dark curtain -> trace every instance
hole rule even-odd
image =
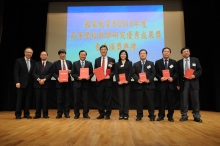
[[[48,5],[50,1],[59,1],[57,0],[43,0],[29,1],[25,2],[21,1],[4,0],[3,7],[4,7],[2,15],[2,37],[0,43],[0,47],[2,55],[1,59],[0,59],[2,67],[1,71],[2,75],[2,80],[0,104],[0,110],[15,110],[16,97],[13,73],[14,63],[16,59],[24,56],[24,49],[29,46],[33,48],[34,52],[32,59],[39,61],[39,55],[41,51],[45,50],[45,41],[47,18]],[[203,73],[200,79],[200,84],[201,88],[200,93],[201,110],[207,110],[220,111],[220,93],[218,92],[220,89],[219,84],[220,80],[218,76],[218,46],[217,42],[219,42],[219,10],[217,7],[217,1],[212,0],[206,1],[192,1],[182,0],[185,26],[185,34],[186,46],[191,47],[191,56],[199,58],[201,64],[203,68]],[[90,108],[97,108],[96,94],[95,85],[90,90],[89,98]],[[51,84],[52,86],[49,101],[49,108],[56,108],[56,97],[54,85],[52,80]],[[135,108],[135,94],[131,90],[130,108]],[[117,108],[117,97],[114,91],[113,94],[113,108]],[[158,105],[158,100],[157,93],[155,90],[155,109]],[[177,110],[179,107],[179,96],[177,92],[177,99],[175,103]],[[31,108],[34,108],[34,99],[31,100]]]
[[[219,12],[219,8],[217,2],[213,0],[203,1],[195,1],[183,0],[183,7],[185,27],[185,36],[186,46],[191,47],[191,56],[199,58],[201,64],[203,69],[202,75],[200,79],[200,101],[201,109],[205,110],[209,110],[220,111],[220,96],[219,92],[220,88],[219,82],[220,84],[219,71],[219,65],[218,61],[219,57],[219,53],[216,53],[220,50],[219,45],[217,42],[219,42],[219,25],[220,27],[219,19],[220,21]]]
[[[0,110],[14,110],[16,101],[16,93],[13,73],[15,60],[20,57],[24,57],[24,49],[31,46],[34,51],[32,58],[37,61],[39,60],[39,55],[41,51],[45,50],[45,41],[47,18],[48,2],[38,1],[26,1],[24,2],[19,0],[17,1],[9,0],[5,0],[4,3],[3,16],[2,21],[3,19],[3,26],[1,44],[1,66],[2,82],[1,91],[0,106]],[[33,102],[30,104],[33,105]]]

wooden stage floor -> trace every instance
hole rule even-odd
[[[220,113],[212,111],[201,111],[203,123],[194,122],[191,111],[188,112],[189,120],[184,122],[180,122],[180,111],[175,109],[174,118],[175,122],[169,122],[166,117],[163,121],[150,121],[147,117],[148,111],[144,109],[144,118],[140,121],[136,121],[136,110],[130,110],[130,116],[129,120],[118,120],[118,110],[112,110],[111,120],[100,119],[102,120],[97,120],[98,112],[97,110],[90,110],[90,119],[85,119],[81,117],[78,119],[74,119],[73,110],[70,113],[71,118],[67,119],[67,118],[56,119],[56,110],[52,108],[49,112],[50,119],[46,119],[42,118],[38,119],[25,119],[15,120],[14,111],[4,111],[0,112],[0,146],[220,146]],[[35,110],[31,110],[31,116],[34,116]],[[155,114],[159,113],[156,109]]]

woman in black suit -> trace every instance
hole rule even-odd
[[[119,102],[119,120],[126,119],[124,120],[128,120],[129,114],[129,107],[130,89],[130,85],[132,70],[132,63],[128,58],[128,54],[126,50],[121,50],[119,54],[119,59],[118,61],[115,65],[115,74],[117,85],[117,90]],[[125,74],[125,82],[120,81],[119,75],[121,74]]]

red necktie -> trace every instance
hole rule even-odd
[[[44,70],[44,62],[43,60],[42,67],[42,73]]]
[[[102,64],[102,68],[104,72],[105,66],[105,58],[103,56]]]
[[[63,61],[63,70],[66,70],[66,65],[65,67],[64,59]]]

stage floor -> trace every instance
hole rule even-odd
[[[220,113],[212,111],[201,111],[201,118],[204,123],[198,123],[193,120],[192,111],[188,111],[188,121],[180,122],[179,120],[181,116],[179,110],[175,110],[174,117],[175,122],[169,122],[166,117],[163,121],[150,121],[148,117],[148,111],[144,109],[144,118],[140,121],[136,121],[136,110],[130,110],[130,115],[129,120],[119,120],[118,110],[112,110],[111,120],[100,119],[102,120],[97,120],[98,112],[97,110],[90,110],[89,115],[92,118],[88,119],[82,118],[82,114],[79,119],[74,119],[73,110],[70,113],[70,118],[55,119],[57,110],[53,109],[49,109],[49,119],[39,118],[41,119],[25,119],[15,120],[14,111],[4,111],[0,112],[0,146],[105,146],[103,145],[110,146],[191,146],[195,145],[200,146],[220,146]],[[32,116],[34,116],[35,110],[30,110]],[[155,113],[157,116],[158,112],[156,109]]]

